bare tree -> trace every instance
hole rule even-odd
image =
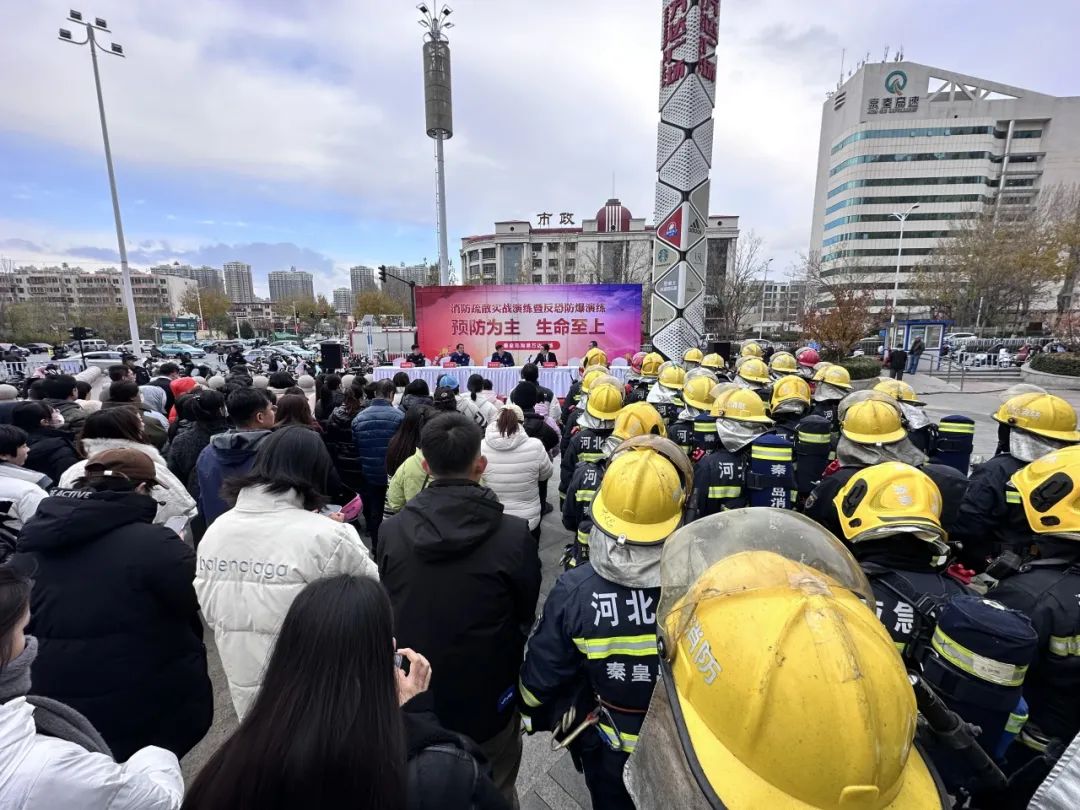
[[[652,242],[633,243],[628,241],[598,242],[595,247],[578,250],[575,268],[576,276],[581,283],[642,284],[642,332],[647,333],[649,328],[652,286]]]
[[[730,271],[725,272],[720,268],[710,268],[709,279],[716,279],[707,285],[707,293],[717,296],[719,301],[717,312],[721,335],[732,340],[741,338],[754,313],[761,306],[762,280],[767,262],[763,255],[763,240],[752,230],[737,239],[734,259],[730,266]]]
[[[800,322],[804,336],[820,342],[825,359],[838,360],[848,356],[856,344],[876,327],[890,318],[889,312],[876,313],[872,312],[873,300],[873,283],[867,283],[865,268],[846,266],[823,268],[819,252],[814,251],[802,257],[797,274],[806,286]]]

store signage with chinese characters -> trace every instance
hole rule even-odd
[[[695,6],[688,0],[671,0],[663,7],[661,87],[670,87],[687,75],[689,63],[696,63],[696,73],[709,81],[715,81],[716,62],[708,57],[714,54],[718,41],[718,26],[719,0],[700,0]]]
[[[554,215],[550,212],[542,212],[537,214],[538,226],[542,227],[546,227],[551,224],[551,220]],[[559,212],[559,225],[574,225],[574,213],[570,212]]]

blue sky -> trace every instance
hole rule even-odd
[[[396,0],[189,0],[185,3],[98,1],[83,12],[107,18],[128,59],[103,58],[101,65],[130,258],[135,267],[171,260],[217,265],[235,258],[252,263],[262,292],[267,271],[295,266],[315,272],[320,291],[347,284],[349,265],[435,260],[432,143],[424,134],[418,27],[413,3]],[[452,260],[464,235],[489,232],[495,219],[533,218],[538,211],[574,211],[578,222],[601,206],[612,188],[636,216],[652,217],[660,5],[654,0],[525,3],[518,0],[463,0],[452,4],[455,136],[447,145],[449,230]],[[841,48],[847,48],[848,61],[902,46],[908,59],[1047,93],[1080,94],[1074,38],[1080,10],[1073,2],[909,2],[900,6],[842,0],[812,4],[793,0],[725,0],[721,12],[712,213],[740,215],[742,228],[762,236],[775,269],[787,270],[808,243],[821,102],[839,73]],[[91,269],[115,263],[115,242],[88,53],[55,39],[70,6],[50,0],[8,5],[0,38],[0,75],[15,78],[0,95],[0,257],[16,264],[66,261]]]

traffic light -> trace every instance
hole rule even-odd
[[[381,283],[385,283],[387,279],[387,269],[385,265],[380,265],[378,269],[378,273],[379,279]]]
[[[92,329],[80,326],[77,326],[69,328],[69,336],[74,341],[81,341],[96,337],[96,332]]]

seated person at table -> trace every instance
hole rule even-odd
[[[450,361],[458,366],[471,366],[471,359],[469,354],[465,352],[463,344],[459,343],[456,347],[455,351],[450,354],[449,359]]]
[[[426,365],[426,359],[422,353],[418,344],[413,344],[410,353],[406,355],[405,361],[412,364],[417,367],[422,367]]]
[[[542,350],[535,356],[534,364],[538,365],[542,365],[545,363],[557,363],[556,355],[550,350],[550,344],[544,343],[542,346]]]
[[[495,350],[490,359],[490,362],[495,363],[501,363],[504,367],[514,366],[514,361],[512,355],[508,352],[503,350],[503,343],[496,343]]]

